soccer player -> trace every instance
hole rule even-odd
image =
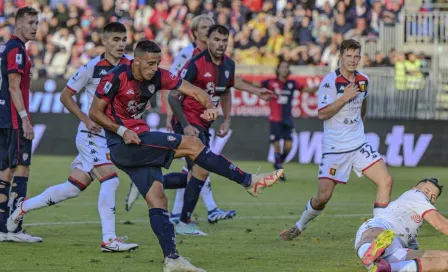
[[[171,73],[179,76],[180,71],[190,59],[202,51],[207,49],[208,31],[211,26],[214,25],[214,19],[205,15],[201,15],[193,18],[191,29],[194,41],[180,51],[178,55],[176,56],[170,69]],[[236,214],[236,210],[223,210],[218,207],[213,197],[210,180],[208,177],[201,191],[201,195],[208,212],[208,223],[214,223],[218,221],[233,218]],[[265,101],[275,97],[275,93],[265,88],[258,88],[245,82],[239,77],[235,77],[235,88],[255,94]],[[178,223],[184,203],[184,195],[185,189],[177,189],[175,200],[171,214],[170,220],[174,223]],[[185,165],[180,173],[170,173],[165,178],[166,185],[173,185],[186,184],[187,180],[188,167]],[[129,211],[138,196],[138,191],[132,183],[126,199],[126,210]],[[168,103],[167,110],[167,125],[168,131],[173,131],[172,125],[173,119],[172,111]],[[192,127],[186,127],[186,135],[193,135],[198,132]]]
[[[31,40],[35,40],[38,27],[38,10],[27,6],[17,10],[15,17],[15,34],[0,49],[0,123],[0,241],[29,242],[27,243],[41,242],[43,239],[24,233],[20,223],[15,232],[8,232],[6,226],[8,216],[13,210],[18,199],[26,196],[31,159],[32,141],[34,137],[34,133],[29,110],[29,94],[32,63],[25,47],[26,43]],[[14,179],[11,187],[11,179]]]
[[[290,240],[301,234],[307,227],[309,223],[320,214],[330,199],[337,183],[346,184],[349,178],[352,169],[360,178],[363,174],[377,186],[376,200],[372,214],[376,215],[389,204],[393,181],[381,156],[371,145],[367,143],[363,122],[366,112],[369,80],[367,76],[356,70],[360,59],[361,45],[356,41],[351,39],[342,41],[340,48],[341,64],[340,68],[325,76],[319,87],[318,94],[318,118],[324,121],[324,130],[322,140],[323,155],[318,174],[318,188],[316,196],[309,200],[301,217],[294,227],[284,231],[279,235],[285,240]]]
[[[119,182],[115,167],[110,160],[104,130],[89,118],[87,113],[82,112],[77,103],[73,100],[73,96],[85,89],[87,93],[89,108],[92,103],[95,92],[102,76],[117,65],[130,63],[129,58],[123,55],[127,38],[125,25],[117,22],[111,22],[104,26],[102,41],[106,51],[100,56],[96,57],[80,68],[69,80],[61,95],[61,101],[67,109],[77,117],[80,121],[76,138],[76,146],[79,153],[71,165],[72,173],[66,181],[60,184],[49,187],[41,194],[23,201],[19,201],[19,207],[12,215],[8,221],[8,228],[11,232],[27,212],[56,204],[65,200],[76,197],[92,183],[95,178],[100,182],[100,189],[98,201],[98,211],[100,215],[102,228],[102,235],[101,252],[131,251],[138,248],[138,244],[125,243],[123,238],[117,238],[115,231],[115,197]]]
[[[300,87],[295,80],[289,79],[290,74],[291,74],[289,62],[281,59],[276,69],[276,78],[263,81],[261,86],[276,93],[277,97],[269,101],[270,111],[270,115],[269,119],[270,123],[270,140],[274,147],[274,151],[275,159],[274,168],[279,169],[283,168],[283,164],[292,147],[292,135],[294,128],[292,113],[292,102],[294,98],[294,91],[299,90],[306,92],[313,92],[317,90],[312,88]],[[283,148],[280,147],[280,139],[284,139]],[[281,180],[286,181],[285,175]]]
[[[202,89],[206,90],[216,107],[220,101],[224,117],[224,121],[221,125],[217,132],[217,137],[225,137],[229,132],[231,120],[231,106],[232,104],[230,88],[234,86],[235,68],[235,63],[228,57],[225,54],[228,42],[229,32],[227,28],[221,25],[213,25],[208,32],[208,48],[191,59],[185,66],[181,72],[183,79]],[[173,129],[175,133],[199,137],[204,145],[209,149],[209,129],[212,123],[199,117],[205,109],[198,101],[190,97],[186,97],[181,104],[182,95],[177,91],[171,91],[168,101],[175,116],[173,123]],[[209,175],[209,172],[189,161],[189,168],[192,169],[190,178],[185,189],[184,202],[179,222],[176,227],[177,234],[192,235],[207,235],[198,229],[196,224],[191,224],[191,216],[196,205],[202,189]]]
[[[417,240],[418,232],[425,220],[435,228],[444,234],[448,236],[448,219],[441,215],[434,206],[436,201],[441,194],[443,187],[436,178],[427,178],[422,180],[412,189],[404,193],[398,198],[392,202],[378,215],[362,224],[357,232],[355,240],[355,250],[364,265],[372,272],[415,272],[438,271],[448,271],[448,251],[436,250],[420,250]]]
[[[153,41],[145,40],[139,42],[134,51],[134,59],[130,65],[125,64],[119,65],[102,78],[97,90],[89,115],[94,122],[105,128],[107,141],[111,154],[111,158],[115,165],[127,173],[146,201],[148,205],[151,226],[160,243],[165,259],[165,271],[204,271],[193,266],[186,259],[179,256],[176,249],[174,227],[169,220],[169,214],[167,210],[167,199],[164,193],[163,178],[161,167],[168,168],[174,158],[188,157],[203,168],[228,178],[242,185],[253,196],[258,196],[265,188],[277,183],[284,170],[272,172],[268,174],[252,175],[244,172],[223,157],[215,154],[205,147],[197,137],[158,132],[151,132],[145,121],[141,119],[146,105],[154,94],[161,89],[178,90],[184,94],[195,98],[206,108],[201,117],[210,120],[216,119],[218,112],[206,92],[158,67],[161,60],[161,49]]]

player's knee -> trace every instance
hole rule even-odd
[[[65,182],[61,192],[60,193],[65,196],[65,199],[78,197],[81,192],[81,190],[77,187],[68,181],[66,182]]]
[[[192,136],[184,136],[185,145],[186,145],[189,151],[189,155],[192,156],[196,156],[203,150],[204,146],[204,145],[199,138]]]
[[[15,176],[28,177],[29,175],[29,166],[17,165],[17,166],[14,170],[14,174]]]
[[[0,171],[0,180],[7,181],[5,182],[10,182],[12,178],[13,174],[12,169],[6,168],[8,169],[6,169],[2,171]]]

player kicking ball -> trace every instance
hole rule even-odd
[[[347,184],[352,169],[360,177],[364,175],[376,185],[377,189],[376,200],[373,211],[374,217],[389,204],[393,181],[381,156],[367,141],[363,123],[366,115],[369,80],[367,76],[356,70],[360,60],[361,46],[357,41],[351,39],[342,41],[340,48],[341,64],[340,68],[325,76],[319,87],[318,94],[318,118],[324,122],[324,130],[322,140],[322,160],[319,167],[317,194],[309,200],[300,218],[293,227],[280,233],[280,237],[284,240],[291,240],[300,235],[307,228],[309,223],[321,214],[332,195],[337,184]]]
[[[73,96],[85,89],[87,93],[89,108],[92,103],[95,92],[102,76],[117,65],[130,63],[130,59],[123,54],[127,39],[125,26],[117,22],[111,22],[104,27],[102,41],[105,48],[105,53],[93,59],[79,69],[69,80],[61,95],[61,101],[68,110],[80,119],[76,140],[76,144],[79,154],[71,164],[72,172],[66,182],[49,187],[41,194],[25,200],[21,199],[18,203],[17,208],[7,221],[7,227],[9,231],[15,230],[27,212],[54,205],[65,200],[76,197],[89,186],[95,178],[100,182],[100,189],[98,203],[98,211],[101,219],[102,231],[102,236],[101,252],[113,252],[130,251],[138,248],[137,244],[125,242],[126,237],[117,237],[115,231],[115,197],[119,182],[115,167],[110,159],[104,130],[89,118],[86,113],[82,112],[77,103],[73,100]]]
[[[149,208],[149,217],[151,226],[159,241],[165,259],[164,272],[177,271],[205,271],[194,266],[186,259],[180,256],[176,248],[174,226],[169,220],[169,214],[167,210],[167,199],[164,193],[164,182],[161,167],[169,168],[174,158],[187,157],[206,170],[228,178],[243,186],[249,194],[256,197],[266,188],[278,182],[283,173],[283,169],[266,174],[254,175],[245,172],[223,157],[212,152],[197,137],[159,132],[151,132],[148,125],[142,118],[146,105],[154,94],[160,90],[178,90],[185,95],[193,97],[206,108],[201,117],[209,121],[217,119],[218,111],[206,92],[158,67],[161,61],[161,48],[152,41],[144,40],[138,43],[134,51],[134,60],[129,64],[119,65],[102,78],[97,90],[89,114],[93,121],[98,124],[106,130],[107,143],[111,153],[111,158],[115,165],[128,175],[146,201]]]
[[[357,232],[355,242],[355,249],[358,256],[370,272],[417,272],[448,271],[448,251],[438,250],[419,250],[417,240],[418,232],[426,219],[432,226],[444,234],[448,236],[448,219],[441,215],[434,206],[436,201],[441,194],[443,186],[434,178],[428,178],[422,180],[412,189],[404,193],[398,198],[392,202],[380,213],[373,218],[363,223]]]

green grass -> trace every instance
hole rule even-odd
[[[239,218],[210,225],[205,221],[206,212],[201,201],[194,216],[199,217],[201,229],[210,235],[206,237],[177,237],[178,248],[181,254],[191,259],[195,265],[211,271],[253,272],[290,271],[365,271],[356,256],[353,247],[354,236],[361,223],[370,216],[374,200],[375,188],[367,179],[352,177],[348,184],[338,186],[328,207],[300,238],[292,242],[285,242],[278,239],[279,231],[291,226],[296,222],[306,203],[315,194],[317,166],[311,165],[287,164],[286,171],[288,182],[279,184],[269,189],[258,199],[252,198],[238,185],[214,175],[212,179],[214,196],[220,207],[236,209]],[[147,209],[143,200],[139,199],[131,212],[124,212],[124,201],[129,183],[129,178],[120,172],[121,184],[117,197],[117,235],[129,235],[130,240],[140,244],[140,248],[132,253],[116,254],[100,254],[101,232],[96,204],[99,186],[97,181],[79,197],[54,206],[31,212],[26,216],[25,223],[31,224],[53,222],[59,223],[26,227],[27,231],[44,239],[42,244],[26,244],[0,243],[2,259],[0,271],[80,271],[85,272],[108,271],[162,271],[162,254],[157,240],[150,228]],[[41,192],[47,187],[65,181],[70,172],[69,166],[72,158],[64,157],[34,156],[28,195],[33,196]],[[444,180],[448,173],[446,168],[391,168],[395,181],[393,193],[394,198],[411,187],[422,177],[438,177]],[[422,248],[435,249],[447,249],[448,239],[426,224],[421,230],[419,240]],[[255,172],[260,165],[264,171],[271,170],[271,165],[263,162],[239,162],[239,167]],[[437,205],[444,212],[448,203],[447,197],[443,195]],[[174,191],[168,191],[169,202],[172,206]],[[172,166],[173,171],[180,169],[181,163],[177,161]],[[132,224],[124,224],[128,219]]]

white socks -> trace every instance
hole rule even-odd
[[[211,177],[208,177],[205,182],[200,194],[208,211],[211,211],[218,207],[217,206],[214,200],[211,187],[210,178]]]
[[[67,199],[77,197],[81,191],[81,190],[70,182],[68,180],[64,183],[52,186],[48,188],[43,192],[39,195],[25,200],[22,205],[22,209],[26,212],[44,207],[53,205]]]
[[[309,200],[307,204],[306,208],[302,214],[301,218],[299,220],[296,224],[297,228],[302,232],[306,229],[310,221],[311,221],[315,218],[322,213],[322,210],[314,210],[311,205],[311,200]]]
[[[103,242],[107,242],[112,239],[116,239],[115,226],[115,197],[117,189],[119,185],[119,181],[118,176],[104,181],[101,183],[98,201],[98,210],[101,220],[102,231],[103,237]]]

